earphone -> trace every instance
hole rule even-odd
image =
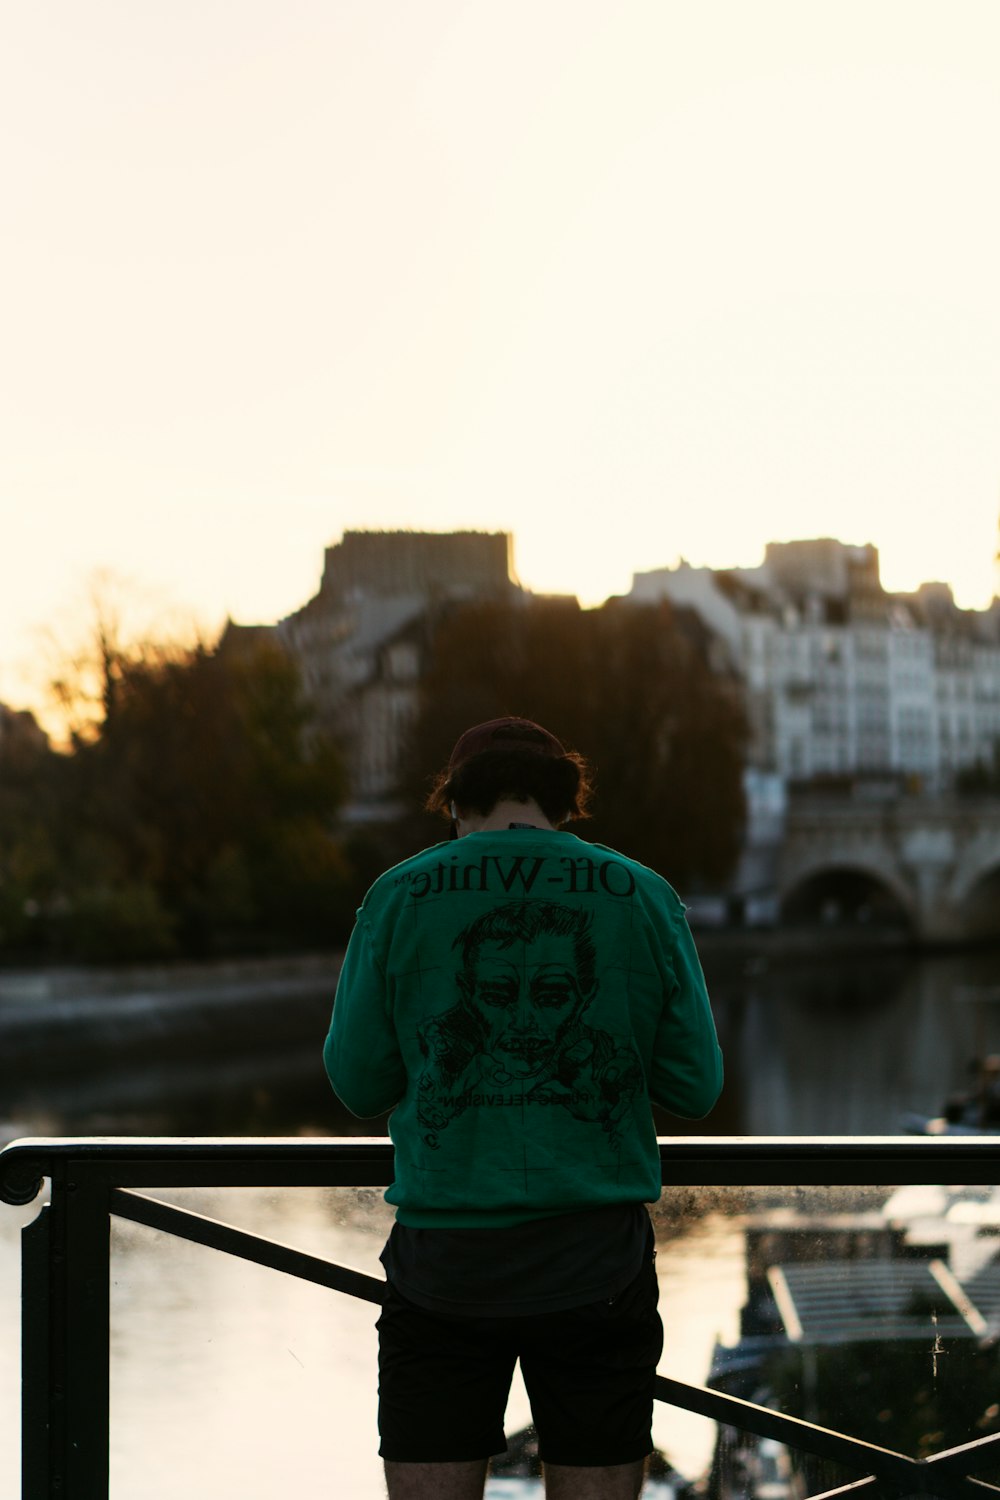
[[[458,822],[458,810],[455,802],[451,800],[450,807],[450,815],[453,821]]]

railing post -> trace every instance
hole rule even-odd
[[[66,1367],[66,1477],[64,1489],[55,1493],[73,1500],[107,1497],[109,1485],[110,1289],[110,1223],[107,1185],[101,1172],[69,1158],[66,1187],[66,1224],[67,1228],[65,1355]]]
[[[36,1219],[22,1228],[22,1338],[21,1345],[22,1429],[21,1490],[23,1500],[33,1500],[50,1495],[50,1435],[53,1428],[50,1356],[50,1307],[52,1266],[50,1224],[51,1208],[44,1206]]]
[[[70,1159],[52,1172],[52,1204],[24,1231],[22,1381],[24,1394],[22,1493],[25,1500],[97,1500],[107,1495],[109,1480],[109,1228],[107,1187],[95,1172]]]

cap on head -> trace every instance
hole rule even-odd
[[[558,739],[539,725],[527,719],[507,716],[495,719],[470,728],[456,742],[448,763],[449,776],[468,760],[486,750],[511,748],[515,746],[530,749],[542,755],[562,758],[566,753]]]

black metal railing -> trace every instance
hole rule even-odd
[[[22,1232],[22,1493],[26,1500],[97,1500],[108,1492],[109,1422],[110,1222],[121,1217],[373,1303],[382,1300],[384,1281],[150,1197],[147,1189],[205,1187],[379,1187],[392,1179],[392,1149],[385,1139],[155,1139],[149,1138],[23,1139],[0,1151],[0,1200],[29,1205],[50,1179],[51,1200]],[[995,1184],[1000,1178],[1000,1137],[677,1138],[660,1140],[664,1184],[688,1187],[797,1187],[929,1183]],[[1000,1491],[974,1476],[1000,1463],[1000,1433],[918,1460],[724,1393],[658,1376],[656,1397],[704,1417],[845,1466],[862,1477],[822,1498],[863,1491],[872,1496],[934,1495],[946,1500],[986,1500]]]

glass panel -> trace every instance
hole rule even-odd
[[[112,1500],[175,1500],[179,1493],[196,1500],[264,1500],[319,1480],[325,1493],[384,1498],[376,1434],[376,1306],[129,1222],[114,1220],[112,1240],[111,1489]],[[241,1190],[162,1192],[153,1195],[370,1274],[381,1274],[377,1257],[389,1225],[388,1213],[377,1191],[295,1189],[282,1192]]]
[[[752,1189],[665,1193],[657,1218],[661,1305],[667,1338],[660,1373],[739,1397],[914,1458],[924,1458],[1000,1431],[996,1333],[1000,1332],[1000,1200],[995,1189],[980,1187],[868,1188]],[[707,1474],[710,1500],[771,1500],[815,1494],[862,1477],[865,1467],[817,1457],[798,1447],[674,1411],[657,1418],[656,1437],[687,1479]],[[995,1483],[1000,1477],[1000,1459],[979,1476]],[[705,1352],[709,1327],[717,1331],[707,1360]]]
[[[656,1236],[661,1318],[664,1326],[664,1351],[658,1368],[661,1374],[699,1387],[707,1382],[716,1343],[733,1344],[739,1340],[741,1306],[745,1298],[744,1235],[746,1193],[723,1189],[667,1189],[652,1214]],[[715,1450],[716,1423],[659,1401],[654,1405],[653,1442],[675,1470],[691,1481],[707,1473]]]
[[[711,1387],[921,1459],[1000,1431],[997,1342],[1000,1325],[1000,1194],[990,1187],[667,1189],[654,1213],[665,1342],[660,1374],[691,1385]],[[375,1307],[125,1221],[114,1220],[112,1243],[112,1495],[116,1500],[215,1499],[265,1500],[317,1478],[333,1493],[381,1500],[384,1493],[377,1451]],[[864,1470],[657,1403],[653,1440],[675,1475],[670,1487],[650,1479],[647,1500],[700,1480],[710,1500],[795,1500],[859,1478]],[[200,1190],[155,1195],[374,1275],[390,1217],[378,1190]],[[38,1208],[0,1213],[0,1490],[18,1493],[18,1229]],[[519,1379],[507,1407],[508,1436],[527,1426],[530,1414]],[[490,1482],[490,1500],[539,1493],[528,1481],[505,1478]],[[978,1476],[1000,1483],[1000,1460]]]

